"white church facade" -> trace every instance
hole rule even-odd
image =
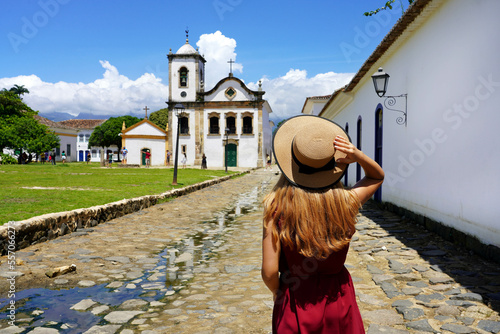
[[[169,108],[168,147],[174,158],[177,144],[177,127],[179,121],[179,163],[184,153],[187,158],[187,165],[200,165],[204,153],[207,158],[207,166],[215,168],[224,166],[233,167],[263,167],[266,155],[271,153],[271,128],[269,120],[269,115],[272,111],[268,102],[262,98],[265,92],[260,87],[256,92],[248,88],[243,81],[230,74],[221,80],[211,89],[205,92],[205,59],[187,41],[176,53],[168,53],[169,69],[169,95],[167,103]],[[182,114],[178,115],[175,106],[181,103],[183,107]]]
[[[485,245],[482,252],[491,257],[500,246],[500,211],[497,201],[500,196],[500,178],[496,176],[500,162],[500,134],[498,127],[500,120],[498,109],[500,102],[500,44],[498,39],[492,39],[492,31],[500,31],[497,14],[500,10],[500,2],[495,0],[417,0],[396,24],[348,84],[334,93],[319,115],[333,120],[347,129],[353,143],[380,163],[386,172],[386,179],[376,199],[410,217],[415,214],[416,220],[430,228],[436,221],[441,225],[432,229],[444,236],[462,244],[474,244],[463,236],[471,236]],[[390,77],[386,94],[380,99],[375,92],[372,76],[381,67]],[[362,177],[362,170],[352,164],[343,183],[351,186]]]
[[[153,166],[161,166],[166,164],[166,157],[168,144],[167,137],[167,132],[148,120],[149,119],[145,118],[127,129],[124,123],[121,134],[122,140],[122,149],[126,148],[128,152],[126,158],[126,164],[145,166],[146,164],[146,152],[149,152],[150,156],[150,164]]]

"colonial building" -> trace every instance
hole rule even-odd
[[[208,167],[222,167],[226,166],[249,167],[264,167],[265,156],[271,152],[271,127],[269,121],[269,115],[272,111],[267,101],[263,99],[264,91],[260,88],[256,91],[250,89],[230,72],[228,76],[222,79],[210,90],[205,91],[205,59],[187,41],[176,53],[168,53],[169,69],[169,95],[168,99],[169,115],[169,150],[175,154],[177,131],[177,127],[179,122],[179,162],[183,152],[187,157],[187,165],[201,165],[202,154],[206,154]],[[177,117],[178,111],[174,107],[181,103],[185,109]]]
[[[124,147],[128,150],[127,157],[127,164],[140,165],[146,165],[146,152],[151,153],[150,162],[151,166],[158,165],[162,166],[166,164],[166,153],[168,146],[167,132],[148,120],[146,117],[143,120],[126,129],[124,122],[121,134],[122,138],[122,148]]]
[[[60,139],[60,148],[55,148],[56,154],[56,161],[61,161],[61,152],[65,151],[67,158],[66,162],[87,161],[87,153],[91,152],[91,161],[96,162],[100,161],[102,148],[98,147],[93,147],[89,149],[88,144],[91,133],[95,128],[105,122],[107,120],[84,120],[74,119],[57,122],[52,121],[39,115],[34,116],[40,123],[49,127]],[[104,149],[104,159],[107,160],[110,153],[113,153],[114,161],[118,160],[118,146],[112,146]]]
[[[333,95],[327,95],[323,96],[319,96],[307,97],[305,102],[304,103],[301,113],[304,114],[318,115],[331,97]]]
[[[100,148],[95,147],[89,148],[88,145],[90,137],[94,129],[98,126],[102,125],[106,120],[104,119],[73,119],[58,122],[57,123],[71,127],[77,130],[78,133],[76,145],[77,161],[87,161],[87,157],[88,153],[91,153],[91,161],[100,161]],[[109,148],[105,151],[110,151],[114,152],[117,151],[117,147]],[[118,157],[118,154],[113,156]]]
[[[496,0],[417,0],[409,8],[345,87],[334,93],[320,114],[348,128],[353,143],[380,163],[386,172],[385,183],[375,197],[391,208],[412,217],[449,239],[464,245],[474,245],[480,240],[482,252],[492,257],[500,246],[500,211],[497,201],[500,196],[500,179],[497,175],[500,162],[500,114],[497,109],[500,102],[500,41],[493,32],[500,31],[500,2]],[[385,95],[381,99],[375,92],[372,76],[376,73],[390,75]],[[362,169],[351,164],[345,184],[352,185],[363,176]]]
[[[68,125],[64,124],[60,122],[55,122],[43,117],[38,115],[34,115],[34,117],[38,122],[47,126],[59,137],[60,141],[60,147],[55,148],[56,154],[56,161],[60,161],[62,151],[65,151],[66,157],[67,157],[66,162],[72,162],[77,161],[77,148],[76,141],[78,134],[78,130]]]

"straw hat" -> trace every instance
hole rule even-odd
[[[335,162],[337,159],[346,157],[345,153],[335,150],[333,141],[338,134],[350,140],[348,134],[336,123],[327,119],[311,115],[301,115],[289,119],[277,129],[273,137],[273,150],[276,162],[284,175],[293,185],[304,188],[319,189],[330,187],[337,183],[343,176],[347,168],[347,164]]]

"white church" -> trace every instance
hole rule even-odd
[[[187,165],[201,166],[202,155],[206,154],[208,167],[247,167],[263,167],[267,153],[271,156],[271,127],[269,119],[269,115],[272,111],[268,102],[263,99],[264,92],[259,85],[259,90],[255,91],[248,88],[243,81],[233,76],[231,70],[228,76],[222,79],[211,90],[205,90],[205,65],[206,61],[202,55],[190,45],[187,38],[185,43],[175,54],[170,50],[168,55],[169,67],[169,94],[167,103],[169,110],[168,139],[167,149],[172,153],[172,165],[177,145],[177,127],[179,123],[179,165],[184,153],[187,158]],[[176,109],[181,103],[184,109]]]

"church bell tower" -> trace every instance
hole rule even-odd
[[[186,42],[176,53],[172,53],[171,49],[167,56],[169,61],[169,104],[176,102],[195,102],[196,100],[197,92],[204,92],[205,70],[205,64],[206,60],[200,55],[198,51],[189,44],[188,35],[188,30],[186,30]]]

